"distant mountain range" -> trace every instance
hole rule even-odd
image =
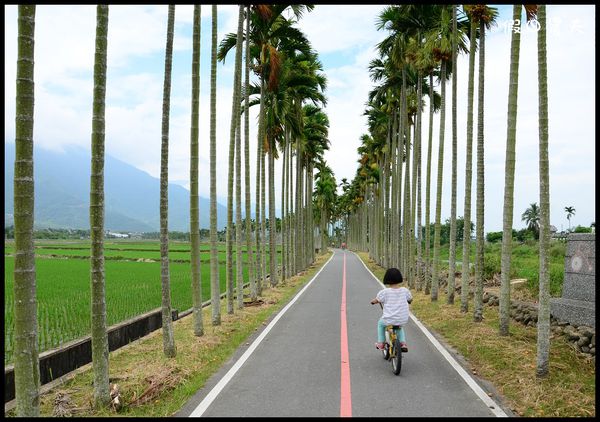
[[[80,147],[69,147],[63,152],[57,152],[34,147],[35,228],[58,228],[89,229],[90,164],[91,156],[90,152]],[[105,229],[115,231],[148,232],[160,230],[159,212],[159,198],[160,190],[159,179],[152,177],[147,173],[106,154],[104,175],[105,189]],[[169,220],[169,231],[189,231],[189,191],[180,185],[169,184],[168,212]],[[5,226],[13,225],[14,195],[14,169],[15,143],[5,143]],[[209,228],[209,200],[200,196],[200,228]],[[219,230],[226,225],[226,207],[217,203],[217,217]]]

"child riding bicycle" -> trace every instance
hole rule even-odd
[[[371,300],[371,304],[379,303],[383,305],[383,312],[382,317],[378,320],[377,331],[378,341],[375,345],[377,349],[381,350],[384,348],[385,334],[385,327],[389,325],[395,325],[400,326],[398,336],[402,352],[407,352],[407,348],[404,330],[402,326],[408,322],[409,312],[409,305],[412,301],[412,295],[408,289],[399,285],[403,282],[403,277],[400,271],[396,268],[389,268],[384,275],[383,282],[387,287],[379,291],[375,299]]]

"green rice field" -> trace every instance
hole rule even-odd
[[[36,257],[35,261],[38,309],[39,352],[55,348],[69,341],[89,335],[91,322],[90,309],[90,243],[47,242],[36,242]],[[158,241],[129,242],[105,242],[105,271],[107,314],[107,324],[111,325],[161,307],[160,246]],[[169,249],[169,266],[172,308],[181,312],[192,307],[191,284],[190,244],[182,242],[171,242]],[[5,313],[5,365],[12,363],[14,324],[14,298],[13,294],[14,246],[13,242],[5,244],[5,283],[4,287]],[[201,276],[203,301],[210,299],[209,245],[203,244],[201,248]],[[225,292],[226,268],[225,244],[219,244],[219,277],[221,292]],[[244,280],[248,280],[247,271],[244,265]]]

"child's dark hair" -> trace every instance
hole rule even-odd
[[[399,284],[403,282],[403,277],[399,269],[395,268],[389,268],[386,272],[383,279],[383,283],[386,284]]]

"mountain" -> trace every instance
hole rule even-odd
[[[35,190],[34,207],[36,228],[60,228],[89,229],[90,152],[80,147],[67,147],[63,153],[34,147],[34,186]],[[140,232],[159,231],[160,224],[159,213],[160,184],[158,179],[128,164],[106,154],[104,175],[105,189],[105,226],[106,230]],[[169,231],[189,231],[189,191],[180,185],[169,184],[168,212],[169,220]],[[14,194],[14,167],[15,143],[5,143],[5,225],[13,224]],[[200,228],[209,228],[209,200],[200,196]],[[226,207],[217,203],[217,212],[218,230],[222,229],[226,223]]]

